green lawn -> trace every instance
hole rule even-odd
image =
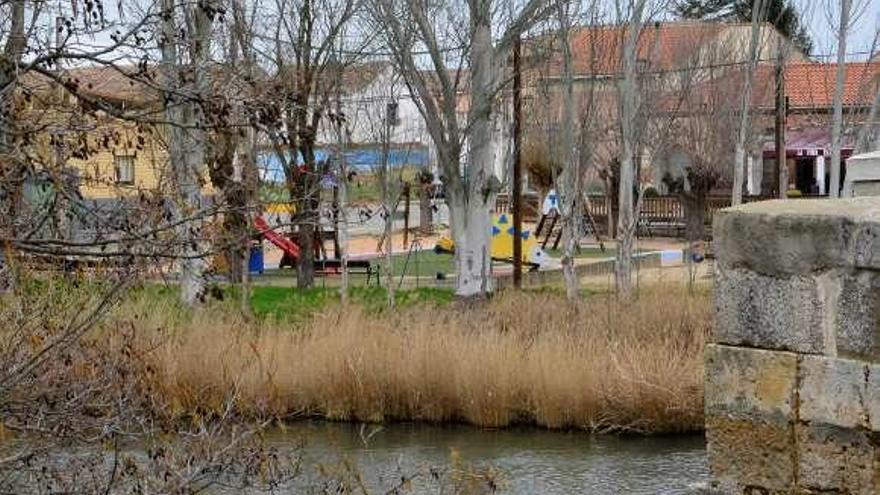
[[[407,254],[394,255],[393,267],[395,276],[399,276],[403,273],[406,266],[406,276],[435,277],[437,273],[449,274],[454,272],[454,257],[449,254],[438,254],[429,249],[418,253],[413,253],[410,257],[408,266],[406,260]],[[576,253],[575,258],[596,259],[613,257],[615,253],[612,249],[607,249],[603,252],[598,248],[582,248]],[[557,258],[562,256],[562,249],[555,250],[549,249],[548,254],[552,257]],[[384,263],[384,260],[374,260],[374,264]],[[495,262],[499,264],[505,264],[502,262]]]
[[[295,323],[307,321],[313,314],[339,302],[339,293],[337,287],[298,289],[294,287],[262,286],[251,286],[251,308],[255,316],[262,318],[272,318]],[[182,318],[186,317],[187,311],[178,301],[179,289],[175,286],[169,286],[162,284],[148,284],[133,290],[121,306],[120,310],[127,311],[132,307],[126,302],[136,302],[153,307],[172,308]],[[397,307],[407,307],[419,304],[445,305],[455,299],[452,289],[432,288],[419,288],[395,291],[395,303]],[[383,287],[351,287],[350,292],[350,301],[370,312],[383,312],[387,307],[386,292]],[[210,292],[211,296],[205,308],[218,307],[227,307],[232,311],[238,311],[238,300],[237,289],[224,284],[215,286]]]
[[[254,313],[259,317],[295,321],[302,321],[323,308],[339,301],[339,292],[334,288],[316,288],[304,290],[286,287],[254,287],[251,301]],[[453,300],[453,292],[447,289],[427,288],[395,291],[395,303],[397,307],[406,307],[421,303],[427,303],[443,305]],[[382,312],[386,307],[386,290],[380,287],[352,287],[350,292],[351,302],[359,305],[371,312]]]
[[[393,273],[396,278],[404,274],[408,277],[417,277],[432,279],[436,278],[437,272],[446,275],[454,273],[454,258],[452,254],[436,253],[432,250],[425,250],[409,254],[401,253],[393,255]],[[261,276],[255,278],[256,283],[281,284],[287,285],[295,282],[295,273],[292,269],[285,270],[268,270]],[[583,248],[576,254],[576,258],[591,259],[614,257],[614,251],[608,248],[603,252],[597,248]],[[332,287],[338,286],[339,275],[321,277],[316,281],[317,285]],[[350,275],[351,286],[364,286],[366,279],[365,275],[359,273]],[[376,258],[371,260],[373,267],[384,268],[385,258]],[[548,254],[552,257],[561,257],[561,250],[549,250]],[[500,265],[505,263],[495,262]]]
[[[440,254],[436,253],[432,250],[424,250],[407,255],[406,253],[393,255],[393,272],[396,278],[405,273],[406,276],[417,276],[435,278],[437,273],[449,274],[454,272],[454,256],[450,254]],[[384,266],[384,259],[377,259],[373,261],[374,265]]]

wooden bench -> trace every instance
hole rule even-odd
[[[366,284],[369,285],[375,273],[378,284],[379,274],[378,269],[374,267],[369,260],[347,260],[347,273],[366,274]],[[315,273],[322,275],[340,275],[342,272],[342,262],[338,259],[315,260]]]

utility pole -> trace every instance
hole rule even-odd
[[[405,251],[409,248],[409,237],[408,239],[409,229],[410,203],[411,199],[411,183],[407,181],[402,184],[403,190],[404,212],[404,218],[403,241],[402,246]]]
[[[340,298],[343,305],[348,303],[349,282],[348,265],[348,229],[346,212],[347,204],[347,184],[348,174],[345,156],[346,120],[342,110],[340,90],[337,86],[336,101],[336,114],[338,166],[338,183],[335,220],[336,224],[336,243],[334,255],[340,260],[341,277],[340,292]]]
[[[778,38],[775,72],[775,139],[776,161],[776,169],[778,181],[778,198],[783,199],[787,198],[788,181],[788,170],[786,161],[785,138],[785,125],[786,115],[785,92],[784,69],[784,44],[782,36]]]
[[[513,105],[514,109],[513,132],[513,170],[512,207],[514,234],[513,245],[513,265],[514,269],[513,276],[514,287],[518,289],[522,287],[522,201],[521,130],[522,107],[521,94],[521,69],[520,65],[521,49],[521,42],[518,36],[514,45],[513,60]]]
[[[389,100],[386,104],[384,116],[384,132],[382,136],[382,192],[385,217],[384,233],[385,243],[385,259],[387,304],[389,309],[394,308],[393,265],[393,216],[395,208],[395,202],[391,195],[391,183],[389,157],[392,126],[396,125],[397,113],[397,100]]]

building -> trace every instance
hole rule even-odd
[[[144,193],[164,193],[172,186],[161,95],[157,85],[151,83],[156,79],[155,71],[132,66],[92,66],[64,70],[62,76],[68,89],[42,75],[32,72],[21,79],[18,88],[17,108],[23,138],[35,145],[28,146],[28,160],[42,170],[74,176],[81,195],[86,198],[105,200],[138,196]],[[202,181],[204,194],[211,195],[213,191],[206,171]]]
[[[163,187],[169,164],[160,128],[117,118],[106,111],[94,110],[96,101],[108,109],[147,114],[162,111],[157,93],[144,85],[136,83],[124,72],[110,67],[89,67],[66,70],[65,74],[78,96],[43,77],[30,74],[22,80],[18,90],[21,95],[19,108],[22,122],[31,130],[36,146],[29,147],[29,159],[44,169],[75,171],[81,195],[88,198],[108,198],[129,196],[143,190],[153,190]]]
[[[654,185],[661,193],[666,192],[665,177],[686,177],[686,171],[700,161],[711,162],[714,168],[727,159],[733,147],[731,130],[739,105],[749,53],[751,30],[750,24],[693,21],[651,23],[644,26],[637,42],[637,75],[640,101],[636,133],[639,141],[636,159],[639,164],[641,182]],[[582,27],[572,31],[569,42],[572,55],[576,119],[584,125],[590,125],[587,142],[581,142],[591,171],[610,170],[620,153],[619,85],[623,77],[622,61],[627,28],[615,25]],[[555,138],[562,107],[562,61],[555,37],[547,36],[529,41],[527,112],[526,147],[537,146],[547,150],[558,148]],[[760,27],[757,62],[760,67],[771,66],[780,53],[791,63],[806,63],[809,59],[769,23]],[[749,136],[749,149],[756,148],[757,136]],[[537,154],[552,157],[551,152]]]
[[[336,113],[336,97],[345,120],[343,142],[346,166],[351,170],[367,173],[380,169],[386,157],[391,168],[408,166],[431,168],[435,162],[434,148],[421,115],[408,90],[404,81],[389,61],[378,60],[359,63],[343,69],[337,95],[330,94],[327,113]],[[339,131],[333,119],[325,118],[319,123],[315,154],[317,162],[334,159],[340,146]],[[274,182],[284,182],[284,172],[275,150],[266,149],[258,156],[263,180]],[[387,143],[387,158],[384,147]]]
[[[784,66],[784,95],[786,103],[785,153],[790,189],[806,194],[827,195],[830,178],[831,134],[833,115],[833,102],[838,64],[812,63],[791,63]],[[843,121],[841,145],[841,185],[845,176],[845,160],[854,152],[859,134],[880,89],[880,62],[846,63],[843,99]],[[764,129],[763,160],[755,162],[756,167],[750,171],[750,194],[760,194],[773,190],[777,181],[776,155],[772,128]],[[775,111],[773,99],[776,80],[771,67],[761,67],[757,75],[758,95],[754,108],[754,112],[772,116]]]

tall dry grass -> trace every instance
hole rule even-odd
[[[223,408],[232,395],[236,411],[243,415],[283,417],[316,416],[337,420],[381,421],[394,420],[455,421],[490,427],[527,423],[553,428],[671,432],[699,430],[703,428],[703,348],[710,321],[709,296],[689,296],[679,289],[667,288],[644,294],[627,306],[608,298],[594,299],[571,306],[559,295],[506,293],[487,302],[438,308],[420,308],[387,315],[368,314],[356,307],[326,310],[300,328],[285,328],[276,323],[248,324],[228,312],[203,312],[190,318],[180,318],[152,304],[125,310],[129,323],[141,329],[141,346],[148,358],[152,390],[163,399],[162,408],[169,415],[212,412]]]

